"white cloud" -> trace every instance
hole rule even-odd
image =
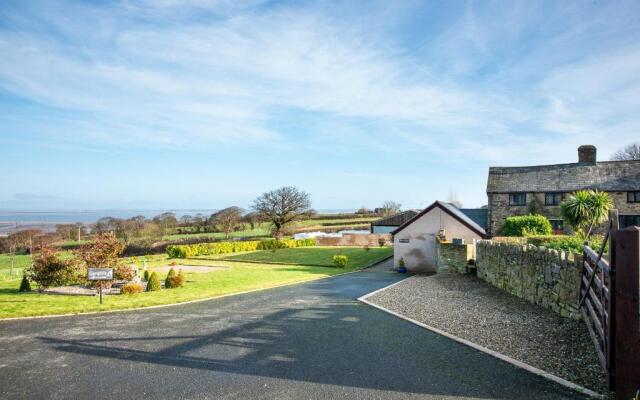
[[[66,115],[55,121],[67,130],[46,128],[47,140],[91,145],[196,148],[232,143],[271,146],[292,146],[285,139],[293,133],[278,128],[286,117],[298,124],[299,113],[312,113],[325,120],[300,126],[311,143],[324,141],[327,136],[339,143],[351,143],[378,151],[426,152],[445,159],[450,152],[495,163],[521,162],[530,158],[549,159],[566,150],[557,146],[548,151],[551,140],[572,148],[584,140],[602,141],[607,134],[626,139],[637,132],[638,84],[633,72],[638,70],[638,50],[631,48],[619,53],[600,53],[593,58],[578,57],[570,62],[556,49],[576,47],[577,56],[581,56],[580,35],[602,31],[606,19],[596,13],[585,16],[570,9],[558,8],[559,15],[549,16],[546,8],[521,2],[505,8],[504,3],[470,4],[464,14],[442,31],[425,31],[425,43],[417,53],[406,53],[395,37],[371,33],[371,27],[388,15],[388,10],[360,18],[338,18],[326,7],[267,7],[259,1],[238,2],[222,1],[213,2],[164,0],[159,2],[130,1],[104,8],[76,5],[44,8],[37,19],[56,32],[52,35],[18,18],[11,19],[17,28],[0,31],[0,89],[56,109],[77,111],[77,115]],[[546,32],[563,16],[574,25],[566,29]],[[608,7],[601,13],[610,19],[616,7]],[[603,33],[611,43],[612,32]]]

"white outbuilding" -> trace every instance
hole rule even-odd
[[[454,206],[446,202],[436,201],[425,209],[392,232],[394,239],[394,266],[398,267],[402,259],[407,270],[414,272],[436,272],[436,237],[439,235],[448,241],[461,238],[465,243],[472,243],[486,236],[485,230]]]

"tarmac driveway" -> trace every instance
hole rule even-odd
[[[357,297],[402,279],[399,275],[381,271],[366,271],[298,285],[273,289],[198,303],[156,309],[96,315],[0,322],[0,399],[61,398],[86,399],[104,398],[271,399],[406,399],[413,398],[552,399],[581,397],[565,388],[356,301]]]

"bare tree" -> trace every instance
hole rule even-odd
[[[612,157],[612,160],[616,161],[629,160],[640,160],[640,143],[634,143],[628,145],[621,149],[615,152]]]
[[[225,234],[225,238],[228,238],[231,232],[233,232],[240,222],[244,211],[240,207],[232,206],[219,211],[213,214],[211,217],[212,220],[217,229]]]
[[[297,220],[311,212],[311,203],[309,194],[294,187],[283,187],[276,190],[264,193],[254,201],[253,209],[261,215],[266,220],[271,222],[274,228],[273,233],[276,238],[280,238],[285,225]]]
[[[393,215],[399,213],[401,210],[401,204],[393,201],[387,201],[382,204],[382,205],[378,210],[381,215],[386,217],[387,216]]]

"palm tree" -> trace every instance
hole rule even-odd
[[[575,192],[561,203],[561,212],[564,220],[585,238],[589,238],[593,227],[607,220],[609,210],[613,205],[613,201],[607,193],[594,190],[580,190]]]

